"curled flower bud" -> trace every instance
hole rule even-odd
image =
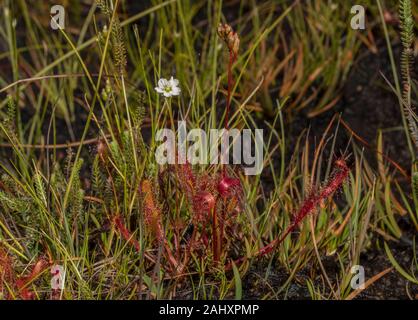
[[[239,49],[240,41],[239,37],[237,33],[233,31],[232,27],[228,24],[219,24],[218,29],[218,34],[221,39],[227,44],[229,51],[233,53],[235,57],[237,57]]]
[[[200,192],[195,198],[195,202],[199,208],[203,211],[209,212],[210,211],[215,207],[216,202],[215,198],[211,193],[207,192]]]
[[[224,197],[230,196],[232,193],[236,191],[236,190],[240,185],[240,180],[238,179],[227,177],[223,177],[218,184],[218,191],[221,196]]]

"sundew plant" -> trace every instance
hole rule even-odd
[[[418,198],[417,56],[418,1],[414,0],[306,1],[153,0],[145,1],[111,0],[63,1],[2,0],[0,10],[0,300],[155,299],[416,299],[418,294],[417,264]]]

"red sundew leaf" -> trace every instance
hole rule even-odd
[[[28,282],[26,277],[24,277],[22,278],[17,280],[16,283],[17,286],[19,290],[21,299],[26,300],[33,300],[34,296],[34,293],[29,290],[26,286]]]
[[[335,163],[335,168],[328,182],[320,191],[319,197],[323,200],[327,198],[338,190],[344,181],[345,181],[349,174],[349,169],[346,164],[344,160],[345,159],[338,159]]]
[[[314,212],[314,211],[320,203],[320,202],[325,200],[340,188],[343,183],[347,178],[349,174],[349,169],[344,160],[345,159],[338,159],[335,163],[335,167],[330,179],[318,192],[312,192],[304,202],[298,211],[293,222],[284,233],[281,238],[275,240],[271,243],[263,248],[259,251],[259,255],[263,255],[267,254],[272,251],[275,247],[285,240],[285,239],[300,223],[306,216]]]
[[[224,177],[219,181],[218,186],[218,190],[219,194],[223,197],[228,197],[234,194],[236,194],[241,187],[241,184],[239,179],[228,177]]]
[[[193,199],[193,207],[196,214],[195,220],[202,221],[200,222],[205,221],[207,220],[207,216],[203,215],[206,213],[210,213],[214,208],[216,204],[216,200],[212,193],[211,193],[204,191],[196,195]]]
[[[31,282],[48,267],[48,262],[42,258],[40,258],[35,265],[32,270],[29,276],[20,277],[16,282],[16,285],[19,291],[20,295],[23,300],[31,300],[35,297],[34,293],[30,291],[28,287]]]
[[[217,174],[214,178],[207,174],[196,174],[189,162],[183,165],[177,165],[175,169],[180,189],[186,194],[186,198],[194,213],[195,214],[194,219],[201,222],[205,220],[203,214],[211,210],[216,204],[216,194],[217,196],[216,188]]]
[[[187,162],[186,164],[182,164],[176,165],[176,170],[180,184],[181,187],[185,192],[189,200],[193,198],[196,188],[196,180],[197,180],[190,163]]]
[[[115,225],[120,233],[124,239],[132,245],[133,245],[135,249],[139,252],[140,251],[140,247],[139,242],[135,239],[127,228],[124,224],[122,219],[120,216],[116,216],[114,219],[114,221]]]
[[[163,240],[164,236],[164,233],[162,225],[162,217],[161,210],[155,198],[154,193],[153,186],[150,180],[143,180],[141,183],[141,191],[143,195],[143,208],[145,217],[145,223],[152,228],[152,230],[159,241]]]

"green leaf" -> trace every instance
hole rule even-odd
[[[238,269],[234,263],[232,261],[232,266],[234,275],[235,285],[235,300],[241,300],[242,298],[242,284],[240,274]]]
[[[418,284],[418,280],[413,277],[406,272],[397,262],[393,256],[386,242],[384,243],[385,249],[385,250],[390,261],[396,270],[405,278],[409,281],[413,283]]]

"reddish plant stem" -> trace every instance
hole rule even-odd
[[[213,229],[212,236],[213,236],[212,247],[213,255],[215,264],[218,264],[220,260],[220,250],[221,252],[219,240],[220,242],[219,236],[220,236],[218,232],[218,219],[217,215],[216,206],[212,209],[212,231]]]
[[[225,129],[229,130],[229,116],[231,99],[232,93],[232,88],[234,83],[233,81],[232,72],[232,68],[234,61],[235,63],[236,58],[233,52],[230,49],[229,53],[229,57],[227,75],[228,87],[227,92],[226,109],[226,113],[224,121],[224,125]]]
[[[213,235],[214,239],[213,243],[214,249],[216,246],[216,255],[214,254],[215,263],[219,262],[222,249],[223,238],[224,232],[224,225],[223,221],[225,220],[225,202],[223,199],[222,207],[222,211],[220,220],[219,225],[219,232],[217,226],[217,213],[214,209],[213,216]],[[234,83],[233,79],[232,70],[233,65],[236,59],[236,56],[230,48],[229,52],[229,56],[227,74],[227,90],[226,111],[224,121],[224,127],[228,132],[229,126],[229,119],[231,100],[233,87]],[[222,163],[222,179],[226,178],[226,166]],[[229,142],[226,139],[227,135],[223,137],[224,141],[224,145],[227,146]]]
[[[177,260],[174,256],[171,249],[168,241],[166,239],[161,240],[163,241],[164,249],[167,255],[167,259],[171,265],[172,267],[173,272],[177,274],[182,272],[184,265],[180,265]]]
[[[234,82],[233,80],[232,69],[234,63],[236,59],[236,57],[232,50],[229,50],[229,58],[227,72],[227,80],[228,84],[227,89],[226,110],[224,121],[224,127],[227,131],[229,128],[229,121],[230,107]],[[226,169],[225,165],[222,165],[222,177],[226,177]],[[225,146],[227,145],[226,142],[228,141],[223,141],[225,142]],[[225,135],[223,139],[226,139],[226,135]]]
[[[219,255],[221,255],[223,243],[224,235],[224,229],[225,211],[226,203],[225,199],[222,199],[222,215],[219,222]]]
[[[191,254],[192,255],[196,240],[197,236],[197,227],[196,225],[193,229],[192,236],[191,234],[190,240],[188,243],[182,265],[185,266],[187,265],[190,259]]]

